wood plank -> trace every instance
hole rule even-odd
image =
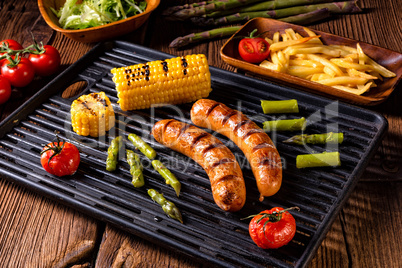
[[[198,267],[202,267],[201,265],[187,258],[181,254],[176,253],[158,246],[150,242],[145,241],[135,236],[115,228],[113,226],[107,225],[103,235],[102,242],[98,254],[95,267],[98,268],[109,267],[113,268],[128,267],[178,267],[183,268]]]
[[[401,261],[399,252],[402,252],[402,247],[400,242],[402,238],[402,232],[400,226],[401,213],[400,206],[402,199],[401,193],[402,184],[391,182],[387,183],[379,182],[360,182],[351,196],[331,230],[322,244],[315,257],[309,267],[400,267]],[[394,198],[386,198],[390,196]]]
[[[0,263],[23,267],[89,267],[93,264],[97,267],[204,267],[182,255],[165,249],[108,225],[103,229],[104,224],[8,182],[0,178]],[[402,138],[401,120],[402,112],[400,108],[401,90],[397,90],[385,104],[368,108],[383,113],[389,121],[390,129],[381,147],[339,216],[336,220],[309,267],[400,267],[398,256],[395,252],[401,252],[401,223],[400,218],[402,163],[402,146],[400,142]],[[345,15],[311,26],[316,29],[330,32],[402,52],[400,44],[402,33],[395,25],[400,25],[400,2],[391,0],[370,0],[359,3],[366,11],[362,14]],[[94,44],[83,44],[70,40],[59,34],[49,30],[40,19],[35,0],[23,0],[21,1],[1,1],[0,6],[0,39],[13,38],[25,44],[29,43],[27,29],[33,29],[45,43],[50,43],[62,51],[62,71],[92,48]],[[225,40],[204,43],[178,50],[166,47],[177,33],[188,33],[199,29],[190,24],[165,22],[158,16],[164,5],[172,5],[168,1],[162,1],[160,9],[151,16],[151,21],[135,32],[121,38],[175,55],[183,55],[191,53],[205,53],[211,65],[233,71],[238,71],[219,60],[219,50]],[[25,100],[50,81],[51,78],[37,78],[29,88],[14,90],[12,100],[0,108],[0,119],[2,120]],[[102,235],[102,241],[98,244]]]
[[[14,184],[8,182],[4,180],[0,180],[0,263],[5,264],[14,265],[14,267],[65,267],[74,264],[81,264],[90,261],[96,247],[96,243],[98,232],[98,222],[76,211],[33,193],[29,192]]]
[[[64,267],[76,264],[83,267],[92,261],[92,255],[97,247],[98,229],[98,222],[74,210],[61,205],[55,202],[28,191],[1,178],[0,183],[0,263],[9,267]],[[58,34],[54,34],[53,30],[43,23],[37,5],[36,1],[29,0],[25,1],[2,1],[0,11],[0,40],[11,38],[18,41],[25,47],[32,44],[31,30],[39,42],[49,43],[54,38],[53,45],[62,51],[62,68],[68,66],[88,51],[91,46],[85,46],[80,44],[64,46],[65,38]],[[12,99],[4,105],[0,118],[3,119],[52,79],[55,76],[44,78],[37,77],[27,88],[13,89]]]

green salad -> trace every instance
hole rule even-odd
[[[148,3],[144,0],[81,0],[83,1],[76,0],[66,0],[66,1],[62,8],[58,11],[52,8],[55,15],[59,18],[59,22],[62,28],[67,29],[83,29],[103,25],[139,14],[145,11],[147,4]]]

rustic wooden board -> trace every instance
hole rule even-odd
[[[196,267],[204,265],[190,261],[184,256],[165,250],[115,228],[104,224],[5,181],[0,178],[0,263],[13,267]],[[388,101],[372,109],[385,115],[389,121],[389,131],[375,157],[326,237],[309,267],[400,267],[401,263],[397,253],[402,251],[400,242],[402,238],[401,214],[402,144],[402,111],[399,106],[402,95],[400,86]],[[402,39],[400,11],[402,7],[400,1],[386,0],[368,0],[359,2],[365,10],[363,14],[346,15],[311,26],[312,28],[363,41],[397,51],[402,52],[400,43]],[[67,67],[91,49],[93,45],[74,42],[52,31],[41,23],[35,0],[0,1],[0,39],[13,38],[24,44],[29,43],[27,29],[30,29],[46,43],[51,44],[62,51],[62,70]],[[219,59],[219,50],[225,40],[205,43],[176,51],[166,46],[179,34],[197,30],[194,26],[177,23],[163,23],[157,12],[152,20],[135,33],[122,37],[126,40],[142,44],[171,54],[180,55],[192,53],[206,53],[210,64],[217,67],[237,71]],[[13,91],[13,98],[6,104],[0,106],[1,121],[40,88],[51,80],[51,78],[36,79],[29,88]],[[160,6],[173,5],[170,0]]]

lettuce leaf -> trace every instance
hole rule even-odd
[[[59,11],[52,9],[53,13],[58,17],[61,27],[65,29],[83,29],[102,25],[127,18],[141,13],[145,11],[147,4],[145,0],[84,0],[80,3],[77,3],[78,0],[66,0],[66,1]]]

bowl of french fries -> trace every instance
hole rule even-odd
[[[310,29],[305,27],[265,18],[258,18],[249,21],[222,46],[220,53],[222,59],[227,63],[238,68],[275,81],[307,91],[316,93],[352,103],[364,105],[375,105],[385,101],[396,87],[401,79],[402,73],[402,54],[387,49],[350,39]],[[268,58],[259,64],[252,64],[242,60],[238,52],[238,44],[242,36],[248,36],[254,29],[270,43],[270,54]]]

